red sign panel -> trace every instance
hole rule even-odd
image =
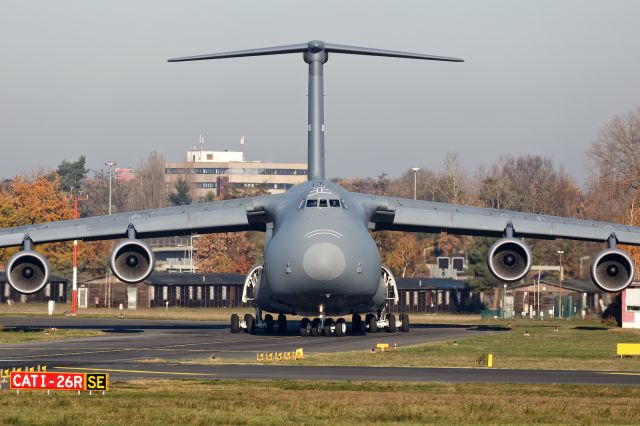
[[[10,389],[66,390],[76,391],[91,390],[106,390],[108,385],[108,376],[105,374],[68,373],[48,372],[22,372],[14,371],[10,373]],[[86,376],[91,376],[89,381]],[[98,386],[95,385],[100,382]]]

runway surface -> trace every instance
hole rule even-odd
[[[400,347],[420,343],[458,339],[495,331],[491,329],[452,325],[414,325],[410,333],[381,333],[342,337],[299,337],[292,322],[288,335],[265,335],[231,334],[226,324],[220,322],[143,320],[131,319],[96,318],[44,317],[19,318],[0,317],[0,324],[4,326],[43,328],[55,327],[104,330],[108,335],[104,336],[12,345],[0,345],[0,368],[40,365],[47,365],[50,370],[109,371],[113,381],[135,378],[265,379],[412,381],[522,383],[550,383],[640,385],[640,373],[623,373],[580,371],[560,371],[481,369],[378,367],[328,367],[280,365],[214,364],[185,364],[177,362],[186,359],[205,359],[214,356],[219,359],[254,359],[257,352],[290,351],[303,346],[305,354],[361,350],[366,357],[366,351],[378,342],[395,343]],[[158,357],[164,362],[144,362]]]

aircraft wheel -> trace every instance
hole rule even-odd
[[[402,324],[401,325],[400,330],[403,332],[409,332],[410,328],[409,318],[408,314],[400,314],[400,317],[399,317]]]
[[[255,320],[253,316],[249,314],[248,314],[246,315],[245,316],[245,320],[247,328],[247,333],[252,334],[256,333],[255,332]]]
[[[240,332],[240,322],[239,317],[236,313],[231,315],[230,328],[230,332],[235,334]]]
[[[321,327],[320,329],[321,324],[320,320],[318,318],[314,318],[312,322],[311,323],[311,335],[315,337],[319,336],[321,332]]]
[[[332,336],[332,332],[331,328],[334,323],[333,319],[329,318],[326,318],[324,322],[324,335],[328,337]]]
[[[375,316],[371,315],[372,316],[368,316],[367,324],[368,326],[368,332],[371,333],[375,333],[378,331],[377,328],[377,319]]]
[[[283,314],[279,314],[278,317],[278,333],[279,333],[283,334],[287,332],[287,323],[286,316]]]
[[[273,333],[274,327],[274,322],[273,317],[271,314],[267,314],[266,316],[265,314],[266,333],[270,334]]]
[[[351,321],[352,327],[352,333],[355,334],[359,334],[363,332],[363,324],[361,316],[358,314],[353,314],[352,317],[352,323]]]
[[[366,314],[364,324],[364,331],[368,332],[372,332],[370,330],[370,325],[372,321],[372,317],[375,321],[376,320],[376,316],[370,313],[368,314]],[[377,323],[376,326],[376,330],[373,332],[377,331]]]
[[[336,321],[335,328],[335,336],[340,337],[342,337],[346,335],[347,331],[347,326],[345,320],[341,318]]]
[[[396,315],[390,314],[386,316],[389,323],[388,328],[387,326],[386,331],[390,333],[395,333],[397,330],[397,328],[395,316]]]
[[[303,318],[300,323],[300,335],[304,337],[310,336],[311,332],[311,324],[309,318]]]

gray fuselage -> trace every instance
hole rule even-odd
[[[386,289],[381,283],[381,267],[379,251],[368,230],[369,215],[358,202],[357,196],[330,182],[306,182],[296,186],[282,196],[273,213],[273,227],[267,231],[264,253],[265,265],[261,280],[254,290],[256,304],[265,311],[306,315],[316,315],[323,312],[329,315],[342,315],[353,313],[373,312],[383,307],[386,297]]]

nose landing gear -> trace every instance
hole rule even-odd
[[[374,333],[383,330],[390,333],[394,333],[398,331],[404,332],[408,332],[410,329],[409,315],[405,313],[400,314],[398,318],[393,314],[386,314],[384,310],[381,311],[377,317],[372,314],[367,314],[365,322],[365,331],[369,333]]]

